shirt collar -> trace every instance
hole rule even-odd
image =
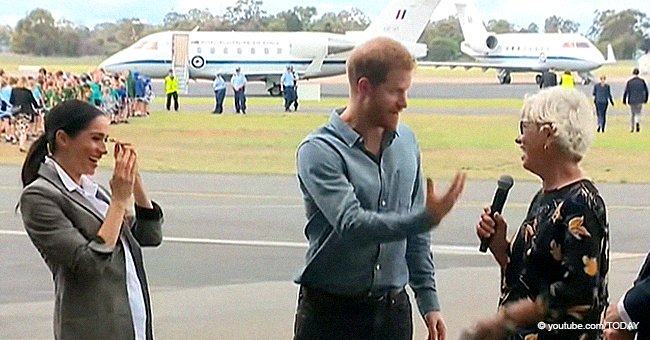
[[[346,143],[350,147],[354,146],[354,145],[363,141],[362,136],[355,131],[352,127],[342,120],[340,116],[346,108],[340,108],[333,110],[330,116],[330,123],[334,129],[339,135]],[[385,134],[384,139],[385,145],[390,145],[395,138],[399,136],[398,131],[394,131],[389,134]]]
[[[69,192],[77,191],[82,194],[88,196],[96,196],[98,189],[98,185],[87,176],[82,174],[81,179],[81,186],[76,183],[65,171],[52,157],[46,156],[45,163],[54,167],[57,173],[63,184]]]

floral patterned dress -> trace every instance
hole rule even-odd
[[[537,324],[526,328],[519,329],[510,339],[576,339],[583,340],[600,338],[602,331],[587,328],[591,325],[600,323],[600,315],[608,304],[607,275],[609,264],[609,230],[604,202],[592,182],[588,180],[580,180],[556,190],[538,192],[533,199],[525,219],[511,242],[509,252],[509,262],[502,273],[500,306],[525,298],[533,300],[541,298],[548,309],[544,321],[547,325],[560,325],[564,323],[570,328],[583,328],[581,329],[539,329]]]

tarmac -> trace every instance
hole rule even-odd
[[[292,281],[302,264],[306,247],[303,234],[304,213],[295,178],[291,176],[259,176],[145,173],[144,177],[152,198],[161,204],[165,212],[165,241],[160,248],[145,250],[145,259],[152,296],[155,334],[157,339],[291,339],[298,287]],[[474,227],[482,206],[489,203],[496,184],[489,181],[469,181],[459,203],[433,234],[436,277],[444,316],[449,330],[448,339],[457,339],[462,329],[495,312],[498,297],[499,271],[491,256],[479,253]],[[52,337],[53,289],[50,274],[23,231],[20,219],[13,210],[20,191],[17,167],[0,166],[0,215],[3,221],[0,235],[0,339],[47,339]],[[632,283],[648,249],[647,222],[650,216],[650,185],[600,184],[599,188],[607,204],[611,229],[611,249],[610,294],[614,303]],[[524,216],[528,202],[540,184],[532,182],[515,183],[503,213],[514,226]],[[425,339],[426,331],[420,316],[414,315],[414,339]],[[107,183],[109,173],[103,169],[97,176],[100,182]]]
[[[303,264],[306,245],[303,233],[304,210],[296,179],[292,176],[259,176],[168,173],[143,173],[150,194],[165,210],[164,242],[161,247],[144,251],[153,307],[154,331],[157,339],[291,339],[298,287],[293,280]],[[491,256],[479,253],[474,228],[482,207],[490,203],[495,187],[494,181],[469,181],[458,204],[433,233],[433,248],[436,266],[436,278],[444,317],[448,327],[448,339],[457,339],[461,331],[477,320],[495,314],[499,291],[499,270]],[[24,232],[20,218],[14,210],[20,191],[18,166],[0,166],[0,304],[0,339],[52,339],[53,289],[51,275]],[[650,219],[650,184],[597,184],[607,205],[611,231],[611,259],[609,279],[610,301],[615,302],[632,283],[649,248],[650,234],[647,230]],[[448,84],[416,82],[410,97],[437,98],[520,98],[537,90],[533,83],[513,84],[505,87],[489,84]],[[512,189],[503,214],[511,223],[510,234],[522,219],[532,196],[539,187],[539,183],[518,181]],[[518,110],[482,109],[440,109],[446,113],[467,114],[516,114]],[[346,86],[335,81],[323,85],[324,96],[340,96],[348,92]],[[426,329],[414,307],[414,339],[426,339]],[[209,83],[200,82],[190,86],[192,96],[210,95]],[[109,172],[101,169],[97,176],[99,182],[108,184]],[[251,95],[264,95],[263,85],[251,86]],[[303,107],[309,113],[327,113],[320,109]],[[626,108],[617,106],[611,111],[625,113]],[[204,110],[197,106],[182,108],[194,111]],[[622,84],[618,82],[612,85],[616,92]],[[583,86],[583,90],[590,92],[591,86]]]

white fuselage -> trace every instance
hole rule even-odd
[[[174,34],[187,34],[189,38],[187,49],[189,68],[189,79],[213,79],[218,72],[230,76],[238,66],[249,80],[266,80],[271,76],[279,78],[287,65],[292,65],[302,79],[323,77],[344,74],[346,57],[351,49],[367,37],[361,36],[316,32],[178,32],[167,31],[146,36],[131,46],[113,55],[101,63],[100,67],[111,73],[116,73],[125,71],[138,72],[153,78],[163,78],[172,67],[172,42]],[[419,44],[406,42],[405,44],[417,57],[426,54],[426,48]],[[308,69],[311,63],[320,56],[323,62],[314,72]]]
[[[461,43],[461,51],[481,62],[488,63],[492,65],[502,64],[504,69],[514,72],[521,71],[521,72],[534,71],[541,72],[548,69],[560,71],[567,70],[581,72],[587,72],[602,66],[606,61],[602,54],[589,40],[578,34],[527,33],[494,34],[498,44],[492,49],[486,48],[483,41],[466,42]]]
[[[287,65],[293,65],[298,73],[304,72],[320,49],[327,49],[328,38],[336,38],[345,36],[323,33],[298,33],[222,32],[161,32],[147,36],[128,48],[119,52],[105,60],[100,66],[109,72],[136,71],[148,76],[156,78],[164,77],[172,66],[172,37],[174,33],[189,34],[188,50],[189,68],[189,77],[196,79],[213,79],[216,73],[232,74],[237,66],[253,80],[259,75],[281,73]],[[326,76],[345,73],[345,57],[339,53],[326,56],[319,74],[314,76]]]

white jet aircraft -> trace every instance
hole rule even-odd
[[[371,38],[379,36],[387,36],[402,42],[416,58],[426,56],[427,46],[417,42],[440,0],[391,0],[380,16],[373,21],[366,30],[338,34],[319,32],[234,32],[168,31],[156,33],[144,37],[129,47],[118,52],[101,63],[99,67],[111,73],[122,72],[126,70],[143,74],[155,78],[165,77],[171,69],[179,80],[181,91],[187,90],[187,79],[213,79],[217,73],[223,74],[227,80],[238,66],[249,80],[265,81],[270,95],[280,95],[280,77],[288,65],[293,65],[300,79],[318,78],[344,74],[346,57],[355,46]]]
[[[639,68],[641,74],[646,75],[650,75],[650,52],[648,52],[637,59],[638,68]]]
[[[615,58],[611,45],[607,47],[608,56],[606,60],[600,51],[586,38],[580,34],[570,33],[517,33],[497,34],[487,31],[474,6],[467,3],[455,3],[462,32],[465,40],[461,44],[461,52],[473,58],[476,62],[422,62],[418,64],[439,67],[462,67],[466,69],[474,68],[491,69],[497,69],[499,84],[510,84],[512,72],[538,72],[535,79],[538,84],[541,80],[541,73],[546,70],[559,71],[576,71],[585,84],[591,82],[595,77],[589,72],[609,63],[615,63]]]

